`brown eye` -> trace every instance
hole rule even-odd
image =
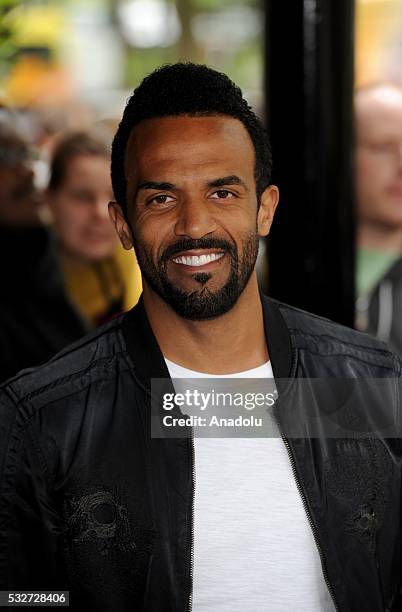
[[[93,201],[94,197],[92,193],[86,190],[80,189],[75,189],[77,190],[72,190],[70,193],[71,196],[76,202],[81,203],[89,203]]]
[[[234,194],[230,191],[223,189],[217,191],[212,194],[212,197],[215,199],[226,199],[232,197],[234,197]]]
[[[160,204],[160,205],[164,204],[169,203],[173,201],[173,197],[166,194],[162,194],[155,196],[149,200],[148,204]]]

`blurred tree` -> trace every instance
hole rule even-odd
[[[195,0],[176,0],[176,6],[180,21],[182,30],[180,39],[178,45],[178,59],[183,60],[187,60],[191,58],[194,62],[197,60],[198,53],[197,46],[192,33],[191,24],[193,18],[196,11]]]
[[[130,44],[123,35],[126,59],[124,86],[130,88],[137,83],[148,73],[161,64],[180,60],[203,62],[227,73],[244,88],[254,91],[260,91],[262,83],[262,38],[260,24],[263,20],[257,15],[263,11],[263,3],[259,0],[156,0],[159,4],[166,7],[174,5],[180,22],[181,33],[177,42],[167,45],[148,47]],[[117,30],[122,34],[121,18],[118,7],[124,4],[126,0],[107,0],[112,22]],[[141,0],[131,0],[133,5]]]
[[[17,46],[14,39],[15,35],[15,27],[9,17],[12,11],[18,4],[18,0],[0,0],[0,79],[6,74],[9,69],[10,63],[15,55],[17,50]]]

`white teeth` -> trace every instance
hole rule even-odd
[[[221,258],[225,253],[212,253],[212,254],[197,256],[181,256],[173,259],[174,262],[190,266],[202,266],[206,264]]]

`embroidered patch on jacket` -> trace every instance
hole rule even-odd
[[[366,453],[341,454],[326,464],[326,479],[329,492],[342,501],[350,509],[345,524],[347,530],[357,535],[361,540],[365,542],[371,552],[375,550],[375,539],[376,533],[382,522],[386,508],[388,495],[387,493],[388,481],[392,473],[392,465],[385,447],[377,440],[365,440]]]
[[[60,546],[61,559],[70,589],[70,597],[79,603],[80,609],[108,612],[112,610],[140,610],[142,606],[156,533],[151,514],[146,503],[146,499],[128,485],[119,484],[110,486],[93,484],[69,491],[61,501],[64,523],[64,528]]]
[[[102,555],[107,555],[111,548],[127,552],[134,550],[136,546],[129,520],[127,507],[122,501],[120,496],[116,491],[102,490],[93,492],[71,498],[65,501],[64,512],[66,524],[66,534],[69,541],[76,544],[87,542],[96,543]]]

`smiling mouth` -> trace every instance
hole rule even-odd
[[[200,267],[210,263],[219,260],[226,254],[221,252],[212,253],[199,255],[183,255],[173,258],[172,261],[178,264],[194,267]]]

